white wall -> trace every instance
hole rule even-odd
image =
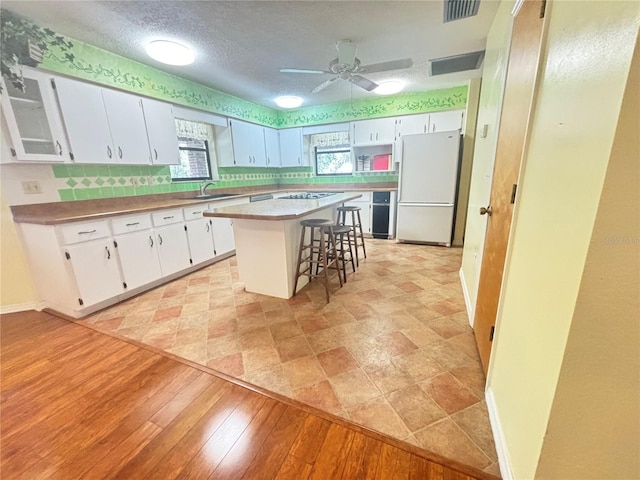
[[[553,1],[547,3],[548,29],[541,60],[544,65],[530,124],[530,143],[526,150],[501,296],[487,384],[495,402],[491,407],[502,430],[504,445],[514,478],[527,479],[535,477],[564,358],[602,189],[609,161],[633,49],[637,38],[640,7],[639,2],[583,2]]]
[[[473,324],[479,277],[486,230],[487,217],[479,215],[479,208],[488,206],[497,142],[498,128],[502,106],[513,17],[510,14],[513,4],[512,0],[502,2],[498,10],[487,39],[476,131],[468,206],[461,271],[461,278],[470,321]],[[480,130],[487,124],[487,136],[481,139]]]

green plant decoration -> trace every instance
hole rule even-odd
[[[74,61],[74,56],[70,51],[73,46],[71,42],[47,28],[42,28],[10,11],[3,9],[0,12],[0,32],[1,60],[0,74],[16,88],[24,91],[24,81],[20,66],[29,66],[34,67],[41,63],[43,54],[50,46],[56,46],[64,53],[66,60]],[[0,93],[3,87],[0,83]]]

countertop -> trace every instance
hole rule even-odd
[[[306,185],[302,184],[290,185],[283,185],[279,187],[247,187],[209,190],[209,193],[232,193],[237,196],[214,199],[196,199],[194,191],[168,194],[120,197],[102,199],[58,202],[11,206],[14,221],[20,223],[28,223],[50,225],[101,219],[109,217],[148,212],[170,208],[178,208],[201,204],[208,204],[257,195],[282,192],[328,191],[344,192],[365,191],[392,191],[397,190],[397,184],[393,184],[378,184],[374,187],[366,184],[346,184],[326,185],[320,184]],[[295,218],[295,213],[290,213]],[[299,202],[304,200],[294,200]]]
[[[284,198],[267,200],[246,204],[227,206],[204,211],[202,216],[209,217],[221,217],[241,219],[278,221],[285,220],[297,219],[328,207],[355,199],[361,197],[361,194],[355,193],[336,193],[336,194],[316,199],[292,199]]]

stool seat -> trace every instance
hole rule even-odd
[[[342,206],[337,208],[338,211],[353,212],[362,210],[360,209],[362,208],[355,206]]]
[[[342,234],[350,233],[353,229],[348,225],[340,225],[338,226],[334,226],[333,228],[333,232],[335,235]]]
[[[331,220],[325,219],[305,219],[299,223],[303,226],[310,227],[316,227],[327,226],[336,225],[334,224],[336,223]]]

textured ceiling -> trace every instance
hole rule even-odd
[[[304,106],[315,105],[375,96],[345,81],[339,81],[317,94],[308,93],[316,86],[331,77],[326,75],[279,73],[280,68],[326,69],[330,60],[337,56],[335,42],[348,38],[358,46],[357,56],[365,65],[409,57],[413,58],[414,66],[410,69],[366,75],[372,80],[400,79],[407,83],[406,91],[420,91],[461,84],[471,78],[480,77],[482,69],[430,78],[428,74],[428,59],[475,51],[484,49],[487,35],[499,2],[494,0],[482,0],[478,16],[443,24],[443,0],[403,1],[110,1],[4,1],[1,5],[57,32],[253,102],[275,108],[273,98],[279,95],[298,95],[304,98]],[[158,39],[172,39],[191,46],[196,52],[196,63],[185,67],[173,67],[161,64],[149,58],[143,49],[147,42]]]

